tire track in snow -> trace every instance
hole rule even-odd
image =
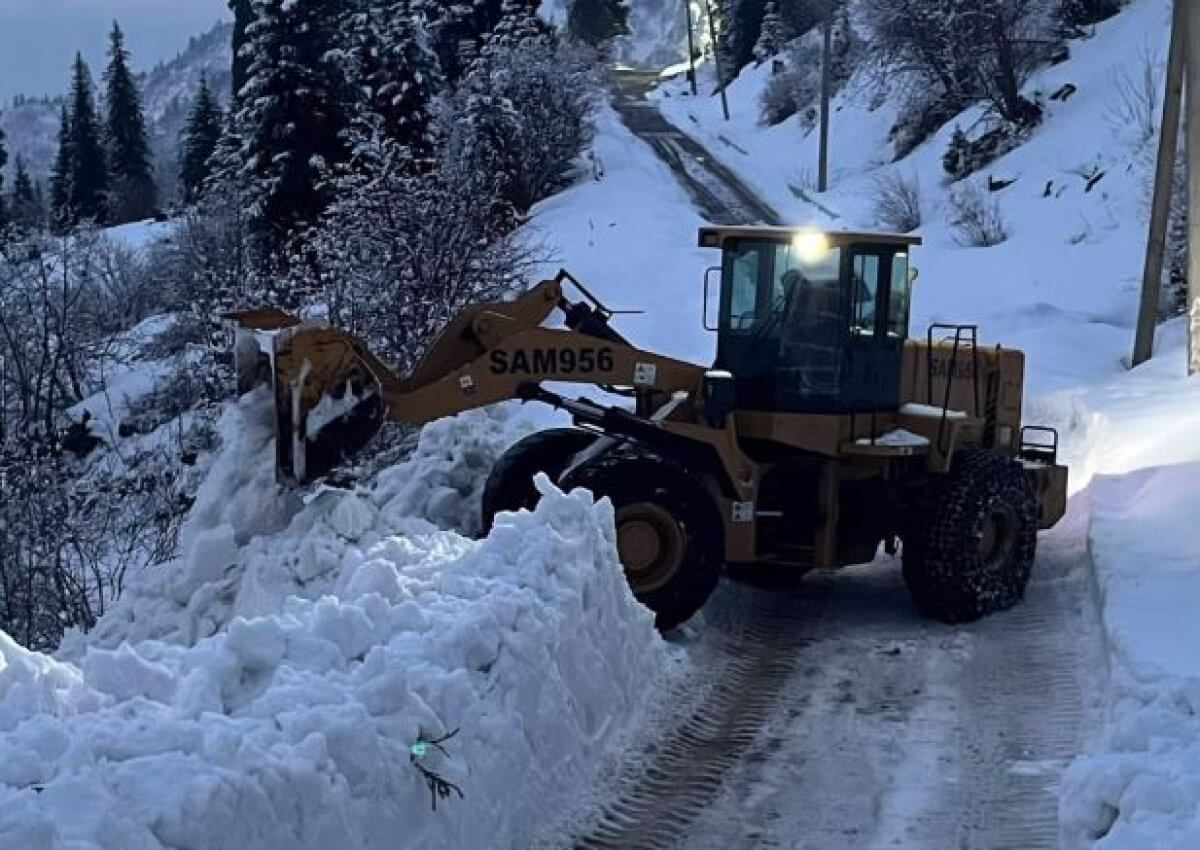
[[[595,828],[573,844],[579,850],[662,850],[677,846],[680,837],[722,789],[727,775],[753,746],[766,720],[776,711],[778,699],[806,646],[812,642],[811,627],[821,619],[826,595],[813,593],[801,602],[725,583],[709,605],[702,650],[713,685],[688,716],[663,738],[648,760],[637,760],[623,773],[620,792],[601,812]]]

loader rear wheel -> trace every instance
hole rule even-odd
[[[700,482],[675,463],[645,452],[627,449],[608,453],[568,474],[563,483],[566,488],[582,487],[591,490],[597,499],[607,496],[614,506],[618,551],[629,583],[636,598],[656,614],[656,626],[664,631],[683,623],[705,604],[718,583],[724,558],[724,536],[720,513]]]
[[[1020,464],[986,449],[968,449],[956,454],[951,472],[934,480],[910,518],[904,538],[903,576],[916,605],[925,616],[948,623],[966,623],[1011,607],[1024,597],[1036,552],[1038,521],[1038,500]]]
[[[522,439],[508,449],[495,465],[485,484],[482,500],[482,528],[484,535],[491,530],[495,516],[502,511],[532,510],[540,498],[532,480],[539,471],[545,473],[556,483],[574,456],[587,447],[596,439],[594,435],[576,428],[555,428],[537,432]]]

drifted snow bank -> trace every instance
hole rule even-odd
[[[270,477],[271,445],[259,398],[232,408],[221,424],[227,440],[185,529],[185,557],[141,579],[87,640],[76,637],[58,659],[27,652],[0,634],[0,848],[140,850],[168,847],[306,848],[405,847],[485,848],[523,846],[580,784],[590,782],[601,753],[638,720],[647,682],[662,678],[666,655],[651,614],[632,599],[616,556],[610,507],[581,492],[564,495],[543,478],[537,511],[501,516],[486,541],[473,541],[414,514],[430,512],[443,521],[464,523],[491,455],[513,436],[503,413],[467,417],[434,426],[411,461],[395,469],[373,494],[322,493],[305,507],[277,489]],[[432,750],[423,763],[460,785],[467,795],[430,810],[430,792],[409,759],[410,745],[456,729],[448,761]]]
[[[1200,463],[1156,468],[1094,481],[1087,495],[1093,507],[1089,542],[1096,568],[1112,660],[1112,701],[1109,724],[1093,753],[1076,760],[1064,777],[1061,816],[1065,848],[1192,850],[1200,845],[1200,530],[1194,517],[1200,498]]]

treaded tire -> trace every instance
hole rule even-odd
[[[947,623],[966,623],[1011,607],[1024,597],[1036,552],[1039,502],[1019,463],[986,449],[967,449],[956,453],[950,473],[933,479],[909,517],[903,538],[903,577],[914,601],[922,615]]]
[[[555,428],[537,432],[522,439],[509,448],[494,466],[485,484],[482,497],[482,530],[485,535],[491,530],[496,514],[504,511],[533,510],[540,497],[532,481],[538,472],[543,472],[557,482],[574,456],[589,446],[596,439],[595,435],[576,428]]]
[[[719,580],[724,560],[724,527],[716,505],[701,483],[681,466],[671,461],[638,449],[625,448],[609,452],[570,472],[562,482],[565,489],[582,487],[592,491],[596,498],[606,497],[611,500],[618,519],[618,535],[621,539],[621,511],[639,505],[652,505],[674,521],[672,534],[677,535],[682,547],[678,570],[670,571],[653,587],[640,589],[634,573],[626,564],[626,575],[637,599],[656,614],[656,628],[664,632],[688,620],[709,599]]]

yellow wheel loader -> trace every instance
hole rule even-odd
[[[710,368],[638,349],[611,326],[612,313],[565,271],[509,302],[474,305],[443,330],[412,375],[400,379],[355,336],[269,309],[234,314],[239,391],[270,380],[278,413],[277,457],[280,479],[300,484],[326,474],[369,441],[386,419],[418,424],[510,399],[544,403],[568,412],[577,427],[545,430],[515,444],[497,464],[485,486],[483,528],[500,512],[532,507],[537,497],[532,480],[540,470],[566,488],[584,487],[614,503],[619,553],[635,595],[653,610],[662,629],[682,623],[706,602],[725,564],[800,571],[870,562],[881,545],[891,554],[902,548],[903,575],[920,612],[945,622],[966,622],[1014,605],[1026,592],[1039,530],[1055,525],[1066,509],[1067,470],[1057,463],[1057,433],[1021,424],[1024,358],[1019,350],[980,345],[975,325],[934,325],[919,340],[908,337],[912,250],[921,240],[912,236],[749,227],[705,227],[699,245],[719,251],[722,261],[705,275],[703,325],[717,334],[717,360]],[[589,384],[613,394],[615,404],[565,398],[545,385]]]

